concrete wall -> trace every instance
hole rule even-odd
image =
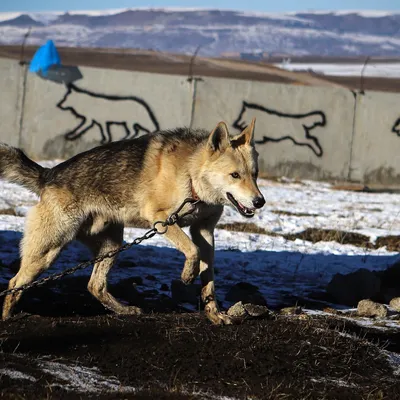
[[[38,158],[44,157],[48,158],[67,157],[109,140],[120,140],[126,136],[131,137],[160,129],[166,129],[190,124],[192,93],[192,86],[184,77],[99,69],[80,67],[84,79],[76,82],[76,88],[69,91],[63,85],[42,79],[34,74],[28,74],[24,115],[22,130],[22,147],[32,156]]]
[[[353,180],[363,182],[367,184],[372,183],[379,183],[383,185],[400,185],[400,95],[391,93],[368,92],[364,95],[358,95],[355,116],[354,136],[350,178]]]
[[[1,58],[0,59],[0,140],[9,144],[16,146],[20,145],[20,125],[23,97],[23,87],[25,71],[26,71],[25,67],[19,65],[17,61]]]
[[[143,134],[150,131],[186,126],[206,128],[210,130],[221,120],[226,121],[232,134],[238,133],[253,117],[257,117],[256,130],[257,147],[260,154],[260,170],[271,175],[283,175],[301,178],[349,180],[388,185],[400,185],[400,108],[398,102],[400,95],[375,92],[354,95],[350,90],[332,88],[277,84],[206,77],[201,80],[190,81],[184,76],[153,74],[80,67],[84,78],[76,82],[75,87],[69,90],[65,86],[41,79],[37,75],[26,72],[26,67],[19,65],[17,61],[0,58],[0,141],[22,147],[33,159],[65,158],[105,142]]]
[[[230,125],[232,133],[240,133],[240,127],[249,123],[256,116],[256,126],[255,137],[260,156],[259,161],[260,170],[271,174],[316,179],[330,179],[347,177],[349,169],[354,110],[354,96],[350,91],[341,89],[328,89],[320,87],[311,87],[222,79],[208,78],[198,84],[195,111],[194,126],[211,128],[220,120],[224,120]]]

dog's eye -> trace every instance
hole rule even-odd
[[[235,172],[231,173],[231,176],[235,179],[239,179],[240,177],[239,173]]]

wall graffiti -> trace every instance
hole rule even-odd
[[[326,126],[326,114],[322,111],[314,111],[303,114],[289,114],[280,112],[276,110],[266,108],[260,105],[249,103],[243,100],[243,105],[238,117],[233,123],[233,127],[239,130],[244,129],[252,118],[256,117],[258,126],[264,126],[268,132],[268,135],[264,135],[261,139],[256,140],[256,143],[261,144],[269,142],[280,142],[286,140],[292,141],[295,145],[302,146],[307,146],[317,157],[323,157],[323,149],[318,138],[310,132],[317,127],[322,127]],[[277,124],[280,127],[278,132],[268,128]],[[293,128],[293,122],[296,122],[294,130]],[[279,121],[274,121],[274,119],[279,119]]]
[[[158,121],[149,104],[141,98],[134,96],[127,96],[105,95],[97,93],[84,89],[78,87],[73,84],[68,84],[66,93],[57,106],[60,110],[71,112],[80,122],[77,126],[65,134],[65,138],[70,141],[75,140],[81,137],[93,128],[97,128],[100,134],[100,139],[101,143],[107,143],[117,139],[113,132],[113,127],[117,126],[122,127],[124,134],[122,139],[132,138],[137,136],[141,133],[148,133],[156,131],[160,129]]]
[[[397,136],[400,136],[400,118],[398,118],[395,122],[392,128],[392,132],[397,134]]]

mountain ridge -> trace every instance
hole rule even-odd
[[[202,55],[218,56],[230,53],[238,55],[242,53],[261,53],[291,55],[308,55],[355,56],[360,55],[383,56],[400,56],[400,12],[358,10],[326,12],[318,11],[308,11],[284,13],[269,13],[214,9],[154,8],[132,8],[132,9],[29,13],[0,13],[0,44],[20,44],[29,26],[33,27],[28,43],[39,45],[52,38],[57,45],[79,47],[108,47],[153,49],[164,51],[191,54],[200,46]]]

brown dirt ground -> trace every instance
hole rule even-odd
[[[243,399],[400,399],[400,381],[393,376],[393,372],[386,359],[372,342],[390,340],[392,350],[398,350],[399,333],[373,334],[351,324],[328,317],[277,317],[273,319],[248,320],[239,325],[220,327],[213,326],[199,314],[153,314],[137,317],[119,317],[112,315],[85,317],[54,317],[30,316],[0,323],[0,366],[28,373],[36,378],[36,382],[22,381],[0,376],[0,399],[68,399],[77,398],[194,399],[193,390],[207,393],[213,398],[218,394]],[[142,388],[138,393],[116,394],[96,394],[69,392],[63,389],[63,385],[55,386],[57,379],[35,367],[35,361],[45,356],[62,363],[75,363],[89,367],[96,366],[104,376],[114,376],[124,385]]]
[[[138,317],[116,316],[104,310],[98,301],[93,298],[86,289],[87,277],[71,276],[53,284],[31,289],[22,298],[19,309],[26,313],[0,324],[0,369],[18,370],[36,378],[36,382],[10,378],[0,373],[0,399],[118,399],[196,399],[208,397],[193,395],[194,391],[208,394],[211,400],[218,394],[241,399],[400,399],[400,382],[380,350],[384,346],[390,351],[400,353],[400,330],[384,331],[362,328],[337,317],[310,317],[303,314],[292,316],[271,315],[268,319],[245,320],[234,326],[218,327],[211,325],[201,313],[190,313],[165,294],[134,290],[131,282],[125,285],[117,284],[109,285],[113,294],[129,303],[143,307],[146,314]],[[40,369],[37,364],[42,357],[68,365],[77,363],[85,367],[96,367],[104,377],[115,377],[124,386],[131,386],[141,389],[134,393],[84,393],[64,388],[66,383]]]

